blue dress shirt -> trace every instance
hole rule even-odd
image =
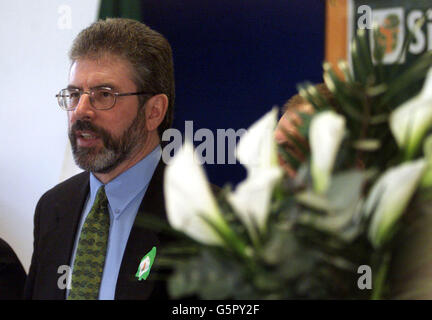
[[[151,179],[161,157],[161,147],[157,146],[154,150],[139,162],[127,170],[105,185],[105,191],[109,203],[110,227],[105,264],[102,276],[99,297],[100,300],[113,300],[115,296],[115,292],[118,275],[129,235],[139,208]],[[90,177],[90,191],[83,211],[75,241],[71,262],[71,266],[73,267],[75,256],[82,227],[87,216],[90,211],[96,196],[98,189],[103,185],[91,172]]]

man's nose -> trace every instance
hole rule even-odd
[[[74,111],[73,112],[76,118],[79,119],[92,118],[94,115],[95,111],[91,104],[90,97],[89,93],[85,92],[83,92]]]

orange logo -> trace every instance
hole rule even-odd
[[[400,21],[399,17],[395,14],[389,14],[384,20],[382,25],[379,26],[377,38],[378,43],[385,48],[385,53],[388,54],[392,53],[397,47],[398,43],[398,35],[400,31]]]

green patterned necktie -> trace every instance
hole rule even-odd
[[[88,215],[82,228],[78,244],[78,248],[76,253],[72,275],[71,289],[67,300],[98,300],[99,292],[102,274],[104,267],[108,238],[110,224],[110,220],[108,208],[108,201],[105,193],[104,186],[101,186],[98,191],[93,205]]]

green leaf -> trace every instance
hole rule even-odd
[[[312,85],[311,83],[307,82],[306,83],[300,84],[297,85],[297,91],[298,89],[300,95],[307,101],[312,104],[315,109],[315,110],[319,110],[327,108],[330,106],[328,102],[320,95]]]
[[[367,79],[371,78],[369,77],[374,74],[374,66],[369,48],[368,42],[367,39],[367,35],[365,29],[359,29],[357,33],[358,52],[360,65],[364,68],[366,76],[366,80]]]
[[[350,206],[351,204],[356,202],[361,196],[362,188],[368,177],[368,173],[364,171],[356,170],[350,170],[348,171],[339,173],[334,175],[332,178],[331,184],[327,194],[328,199],[331,204],[332,210],[336,211],[338,210],[342,210]]]
[[[358,140],[353,142],[353,148],[363,151],[372,152],[377,150],[381,147],[381,143],[380,140],[374,139],[364,139],[362,140]]]
[[[331,68],[325,67],[324,80],[327,86],[334,95],[339,104],[346,115],[348,115],[350,119],[355,120],[359,122],[363,122],[363,116],[361,112],[358,107],[359,102],[352,94],[347,92],[346,83],[342,82]]]
[[[314,191],[310,190],[306,190],[299,193],[295,196],[296,200],[301,204],[314,210],[323,211],[330,211],[331,209],[331,205],[327,198],[325,196],[317,194]]]
[[[198,289],[199,295],[204,299],[210,299],[214,300],[225,299],[232,297],[235,290],[237,281],[241,274],[232,259],[221,257],[215,258],[217,257],[209,252],[204,251],[201,257],[200,266],[200,271],[201,285]]]
[[[383,95],[379,101],[380,105],[384,105],[390,102],[402,92],[414,84],[421,80],[425,78],[427,72],[432,65],[432,51],[428,51],[421,56],[412,63],[409,68],[408,68],[397,76],[391,79],[388,84],[388,88],[387,92]],[[399,105],[405,101],[400,101]],[[396,107],[397,105],[393,106]]]
[[[354,83],[354,79],[349,67],[348,63],[344,60],[340,60],[339,62],[338,60],[338,66],[344,76],[346,82],[351,85]]]
[[[168,292],[171,297],[176,299],[192,295],[196,293],[201,285],[200,276],[200,267],[198,262],[196,259],[192,259],[188,262],[184,263],[179,262],[174,273],[170,278],[168,282]]]

